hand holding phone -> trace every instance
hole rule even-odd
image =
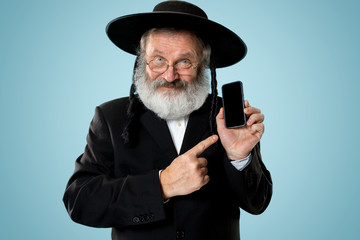
[[[244,108],[245,108],[244,104],[243,85],[241,81],[238,81],[222,85],[222,95],[224,112],[225,126],[227,128],[237,128],[242,127],[246,125],[246,116],[244,112]]]

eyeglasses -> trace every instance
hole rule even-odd
[[[169,65],[167,60],[164,58],[159,56],[154,58],[150,61],[146,63],[152,71],[156,73],[161,74],[167,71],[170,66],[174,67],[175,70],[176,68],[177,73],[181,75],[182,74],[184,75],[191,74],[193,69],[196,69],[198,65],[194,66],[193,65],[190,60],[186,59],[183,59],[177,62],[173,65]]]

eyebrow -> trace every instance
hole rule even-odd
[[[197,54],[195,54],[195,55],[190,52],[186,52],[186,53],[181,54],[179,58],[195,58],[196,60]],[[163,54],[165,53],[157,49],[155,49],[152,54],[153,55],[157,55],[157,54],[161,55],[165,55]]]
[[[189,52],[185,53],[180,55],[181,58],[195,58],[198,56],[196,55],[195,55]]]

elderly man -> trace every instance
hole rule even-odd
[[[113,100],[97,107],[90,128],[84,153],[77,159],[75,172],[69,181],[63,199],[70,216],[75,222],[94,227],[112,227],[112,239],[197,239],[239,239],[239,207],[252,214],[261,214],[269,204],[272,193],[271,177],[261,159],[259,143],[264,130],[264,116],[259,109],[251,107],[246,100],[244,111],[248,118],[247,124],[244,128],[229,129],[225,128],[221,99],[217,97],[215,68],[229,66],[241,60],[246,54],[245,44],[237,35],[221,25],[207,19],[206,14],[198,7],[184,1],[166,1],[155,6],[153,12],[124,16],[110,22],[107,28],[108,37],[120,48],[137,56],[135,65],[130,97]],[[211,82],[208,76],[207,68],[211,70]]]

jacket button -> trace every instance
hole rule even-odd
[[[140,221],[139,217],[134,217],[133,220],[134,223],[139,223]]]
[[[185,231],[181,230],[177,230],[179,231],[176,231],[176,239],[183,239],[185,236]]]

